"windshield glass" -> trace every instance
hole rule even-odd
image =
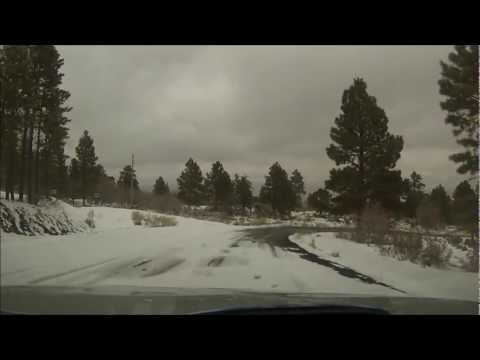
[[[433,308],[440,313],[450,310],[420,301],[479,301],[478,190],[478,46],[100,46],[0,45],[0,204],[1,288],[9,311],[39,312],[37,300],[46,293],[74,297],[108,293],[108,304],[114,307],[140,294],[163,299],[158,311],[135,303],[140,312],[176,313],[193,298],[195,305],[183,307],[185,312],[232,307],[294,304],[349,303],[395,308],[401,299],[416,299],[405,312]],[[87,308],[86,301],[78,301],[66,310],[67,299],[49,302],[49,312],[105,312]]]

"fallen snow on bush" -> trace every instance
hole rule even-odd
[[[59,200],[55,200],[48,201],[43,201],[36,205],[15,201],[0,200],[0,227],[3,232],[20,234],[25,235],[40,235],[45,234],[56,235],[82,231],[86,231],[89,227],[85,221],[87,217],[79,217],[71,206]]]

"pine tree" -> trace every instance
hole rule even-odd
[[[3,46],[0,46],[0,192],[2,191],[5,176],[6,172],[4,154],[4,141],[6,130],[6,107],[5,96],[6,88],[5,84],[7,79],[6,77],[5,58]],[[2,197],[0,193],[0,199]]]
[[[233,192],[233,184],[229,175],[227,171],[225,171],[222,164],[218,161],[212,164],[211,171],[206,174],[205,184],[207,193],[209,197],[209,200],[213,203],[215,207],[225,205],[232,202]]]
[[[156,181],[154,185],[153,192],[154,195],[163,195],[171,193],[168,185],[164,180],[163,177],[160,176]]]
[[[131,165],[126,165],[120,173],[117,183],[118,186],[126,192],[130,189],[130,186],[132,186],[134,190],[138,191],[139,190],[139,183],[136,177],[136,173],[135,169],[133,169]]]
[[[130,201],[129,200],[131,188],[133,188],[133,194],[140,192],[139,183],[136,176],[136,172],[131,165],[126,165],[120,173],[117,183],[118,189],[120,193],[121,200],[124,202]]]
[[[284,215],[290,212],[295,206],[296,199],[295,194],[287,173],[280,165],[277,161],[269,168],[269,173],[265,178],[265,183],[260,192],[261,201],[271,204],[273,210],[279,214]]]
[[[452,222],[470,231],[475,235],[478,235],[478,199],[477,195],[470,185],[468,181],[462,181],[455,189],[453,194],[452,211]]]
[[[198,205],[202,204],[206,197],[205,194],[205,186],[203,177],[201,169],[198,165],[194,160],[190,158],[185,164],[185,168],[182,172],[180,176],[177,180],[178,188],[178,198],[187,204],[192,205]]]
[[[54,174],[54,186],[66,186],[66,170],[64,150],[65,141],[68,136],[68,129],[64,125],[69,121],[62,115],[70,109],[62,106],[70,94],[59,88],[63,74],[58,71],[63,63],[54,46],[3,46],[0,53],[0,74],[1,78],[0,91],[0,158],[2,166],[0,166],[0,179],[4,179],[5,187],[9,196],[13,199],[14,188],[18,185],[19,200],[23,200],[25,186],[29,201],[33,202],[42,187],[42,177],[40,173],[49,171]],[[43,159],[41,155],[48,154],[48,143],[52,139],[56,142],[55,146],[50,148],[51,157]],[[43,186],[48,193],[49,186]]]
[[[40,89],[36,92],[39,99],[36,115],[38,119],[37,124],[36,150],[35,189],[37,194],[42,190],[48,194],[51,189],[54,188],[62,192],[66,189],[65,176],[65,172],[66,168],[65,164],[66,156],[64,153],[65,144],[68,137],[68,129],[66,126],[70,120],[65,116],[72,108],[64,105],[70,96],[69,92],[59,87],[62,83],[63,73],[59,72],[64,62],[57,50],[54,46],[47,45],[33,47],[35,55],[34,59],[40,79]]]
[[[19,168],[22,163],[20,157],[20,151],[18,144],[23,125],[22,108],[22,91],[27,67],[26,64],[26,53],[23,46],[3,46],[1,53],[1,70],[0,75],[2,76],[1,87],[1,130],[0,134],[2,146],[1,153],[1,162],[4,176],[6,199],[14,200],[14,189],[20,180]]]
[[[80,168],[78,160],[76,158],[72,158],[70,164],[68,168],[68,179],[69,177],[68,185],[69,189],[68,190],[69,194],[72,199],[76,198],[81,195],[81,181]]]
[[[450,160],[460,164],[457,170],[458,173],[463,174],[469,173],[473,175],[478,174],[478,148],[479,144],[478,139],[479,89],[479,84],[478,80],[479,76],[479,58],[478,45],[456,45],[453,52],[450,53],[448,57],[449,63],[441,62],[441,74],[442,78],[439,81],[440,94],[446,96],[446,100],[440,103],[442,109],[448,112],[445,122],[453,127],[453,134],[457,139],[457,143],[464,147],[465,151],[451,155]]]
[[[321,213],[324,212],[329,212],[332,210],[331,197],[330,193],[326,189],[320,188],[312,193],[308,195],[307,204],[312,208],[316,210]]]
[[[429,199],[440,211],[440,222],[444,224],[449,224],[451,221],[451,200],[447,193],[445,189],[442,185],[438,185],[437,187],[433,188],[430,194]]]
[[[409,217],[414,218],[416,217],[416,212],[418,207],[424,198],[425,196],[424,190],[425,186],[422,179],[421,175],[413,171],[410,176],[410,179],[407,179],[406,199],[405,206],[406,215]]]
[[[333,142],[327,149],[327,154],[337,165],[343,167],[330,170],[330,177],[326,182],[326,188],[337,194],[334,200],[343,211],[352,211],[361,212],[367,201],[372,202],[380,202],[383,207],[398,207],[402,188],[402,180],[399,171],[393,170],[403,148],[403,140],[401,136],[394,136],[388,132],[388,119],[383,109],[378,106],[375,98],[367,93],[367,85],[363,79],[355,79],[353,85],[343,93],[341,110],[341,114],[335,119],[335,125],[331,130],[330,136]]]
[[[79,141],[76,151],[78,162],[80,176],[81,192],[84,207],[85,203],[86,196],[91,193],[95,184],[96,176],[96,162],[98,158],[95,154],[94,140],[90,136],[87,130],[85,130]]]
[[[114,203],[118,198],[118,190],[115,182],[115,178],[112,176],[108,176],[106,173],[105,176],[101,176],[96,185],[95,190],[98,194],[99,193],[103,202]]]
[[[303,177],[300,172],[296,169],[292,172],[290,179],[291,185],[292,183],[292,188],[296,198],[296,207],[301,207],[302,205],[302,195],[306,194],[305,189],[304,181]]]
[[[234,179],[235,198],[238,203],[242,208],[244,210],[247,208],[251,209],[253,202],[252,184],[251,183],[246,176],[239,177],[236,173]]]

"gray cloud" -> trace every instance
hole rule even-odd
[[[88,129],[94,137],[97,154],[108,172],[117,177],[120,169],[129,162],[130,154],[134,151],[140,184],[145,189],[150,189],[157,176],[162,175],[175,188],[176,179],[188,157],[196,158],[205,173],[213,161],[221,160],[228,171],[249,175],[258,189],[268,168],[274,161],[278,161],[290,171],[297,168],[303,173],[310,191],[322,185],[333,165],[324,150],[330,144],[329,131],[335,117],[339,114],[342,91],[351,84],[354,77],[361,76],[367,81],[370,93],[375,96],[389,117],[391,132],[404,136],[405,147],[398,165],[404,175],[416,170],[424,175],[428,188],[442,182],[450,191],[463,177],[456,174],[456,165],[448,160],[448,155],[459,149],[439,107],[438,81],[440,70],[439,61],[446,58],[451,48],[442,46],[173,46],[58,46],[64,60],[64,87],[72,93],[69,103],[74,108],[70,114],[72,120],[68,152],[72,156],[82,130]]]

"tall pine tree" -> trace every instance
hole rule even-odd
[[[168,184],[164,181],[163,177],[160,176],[156,181],[154,185],[153,192],[154,195],[164,195],[170,193],[170,190]]]
[[[295,194],[287,173],[277,161],[269,168],[269,174],[265,178],[265,183],[262,187],[260,193],[260,198],[262,202],[271,204],[273,210],[280,215],[288,214],[295,207],[296,199]]]
[[[472,232],[472,234],[478,236],[478,200],[477,195],[470,185],[468,181],[462,181],[455,189],[453,194],[452,211],[452,220],[455,224],[464,228]]]
[[[331,196],[329,192],[326,189],[320,188],[309,195],[307,199],[307,204],[312,208],[321,213],[328,212],[332,211]]]
[[[478,131],[479,97],[479,56],[478,45],[456,45],[453,52],[450,53],[448,57],[449,63],[441,61],[441,74],[442,78],[439,81],[440,94],[448,98],[440,103],[442,109],[448,112],[445,122],[453,127],[453,134],[457,139],[457,143],[464,147],[464,151],[450,156],[450,159],[460,165],[457,170],[459,174],[464,174],[468,173],[474,175],[478,173],[478,148],[479,144]]]
[[[98,158],[95,154],[94,140],[90,136],[86,129],[83,134],[80,138],[79,143],[76,148],[76,152],[78,163],[80,179],[81,193],[84,207],[85,205],[85,200],[87,196],[91,194],[95,185],[96,175],[96,163]]]
[[[413,171],[411,174],[409,179],[407,179],[406,200],[405,205],[406,215],[411,218],[415,218],[417,209],[420,204],[425,196],[424,190],[425,186],[422,179],[421,175]]]
[[[131,191],[133,191],[133,195],[134,197],[131,201],[135,202],[138,197],[134,195],[140,191],[139,184],[136,176],[136,172],[134,168],[130,165],[126,165],[121,171],[117,180],[117,184],[120,194],[121,201],[126,202],[130,201],[130,198]]]
[[[177,180],[178,188],[178,198],[184,202],[189,205],[198,205],[202,204],[205,200],[206,196],[205,197],[206,190],[205,192],[204,180],[201,169],[198,165],[194,160],[190,158],[185,164],[185,168]]]
[[[64,114],[71,109],[63,105],[69,96],[68,92],[60,88],[62,75],[59,70],[64,63],[53,45],[36,45],[34,46],[3,46],[0,52],[0,161],[0,189],[4,185],[9,198],[13,198],[14,191],[18,190],[20,200],[22,200],[26,189],[30,203],[43,191],[47,193],[50,188],[66,188],[67,175],[64,151],[65,141],[68,136],[68,129],[65,125],[69,121]],[[54,181],[46,181],[51,176],[43,176],[42,173],[51,174]]]
[[[440,211],[440,222],[444,224],[449,224],[451,221],[451,200],[447,193],[445,189],[442,185],[438,185],[437,187],[433,188],[430,194],[429,199]]]
[[[302,196],[305,195],[305,188],[303,176],[301,174],[298,170],[299,169],[295,169],[292,173],[290,179],[291,185],[296,198],[296,207],[301,207],[302,205]]]
[[[244,211],[247,207],[250,210],[253,204],[253,200],[252,185],[247,176],[243,176],[239,177],[236,173],[234,179],[235,198],[239,205],[240,205]]]
[[[223,167],[222,163],[218,161],[212,164],[211,171],[206,174],[205,184],[209,199],[213,203],[215,207],[222,206],[232,203],[233,199],[233,184],[229,175],[227,171]]]
[[[379,202],[385,207],[398,207],[402,186],[402,180],[399,171],[393,170],[403,148],[403,140],[401,136],[394,136],[388,132],[388,119],[383,109],[378,106],[375,98],[367,93],[367,86],[364,80],[357,78],[349,89],[345,90],[342,97],[341,113],[335,120],[335,125],[331,130],[330,135],[333,142],[327,149],[327,155],[339,166],[343,167],[330,170],[330,177],[326,182],[326,188],[336,193],[335,201],[342,210],[360,212],[367,202]]]
[[[117,185],[123,190],[125,194],[127,194],[131,186],[135,191],[139,191],[139,183],[136,176],[136,172],[135,169],[133,169],[131,165],[126,165],[121,171],[119,175],[119,177],[117,181]]]

